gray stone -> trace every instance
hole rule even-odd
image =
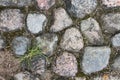
[[[102,0],[102,4],[108,7],[119,7],[120,5],[120,0]]]
[[[86,78],[84,77],[75,77],[75,80],[86,80]]]
[[[27,17],[27,27],[30,32],[34,34],[36,34],[43,31],[44,30],[47,23],[47,19],[45,15],[43,14],[39,14],[35,13],[31,14],[33,13],[29,13]]]
[[[104,32],[109,33],[113,33],[113,34],[118,31],[120,30],[120,25],[119,27],[120,23],[120,14],[118,13],[108,13],[110,14],[102,15],[101,20],[102,18],[102,27],[104,30]]]
[[[16,74],[15,76],[14,74],[14,80],[40,80],[37,78],[33,78],[35,77],[28,72],[26,70],[25,72],[21,72]]]
[[[5,43],[4,39],[0,36],[0,50],[5,48]]]
[[[1,76],[0,75],[0,80],[7,80]]]
[[[58,32],[72,25],[73,21],[72,23],[72,20],[67,13],[63,8],[59,8],[55,10],[54,15],[54,20],[55,20],[53,25],[51,26],[50,30],[53,32]]]
[[[95,19],[91,18],[86,19],[88,20],[83,20],[81,23],[81,27],[80,25],[81,29],[81,30],[88,42],[89,43],[93,45],[102,45],[104,41],[100,27],[98,23]]]
[[[13,6],[17,7],[15,6],[19,7],[30,6],[32,4],[32,0],[0,0],[0,6],[7,6],[7,7],[12,6],[15,7]]]
[[[45,72],[46,68],[46,62],[45,58],[41,58],[43,57],[37,55],[37,56],[34,57],[31,61],[31,65],[30,69],[36,76],[36,74],[41,75]],[[27,65],[28,67],[30,66],[28,65]]]
[[[48,56],[49,56],[53,55],[53,51],[56,49],[57,45],[58,38],[56,34],[51,34],[47,33],[45,34],[44,34],[40,36],[37,37],[36,40],[37,45],[41,48],[39,49],[42,49],[42,53]]]
[[[61,48],[65,50],[74,52],[78,52],[83,48],[84,44],[82,36],[80,32],[77,28],[69,28],[71,29],[67,29],[64,34],[61,40],[60,44]]]
[[[67,7],[68,12],[73,16],[78,18],[82,18],[91,13],[96,9],[97,5],[97,0],[71,0],[67,1],[69,0],[65,0]]]
[[[2,10],[0,14],[0,30],[3,31],[12,31],[18,29],[22,29],[20,28],[24,27],[24,16],[19,9],[4,9],[6,10]]]
[[[85,51],[84,54],[82,62],[82,70],[83,70],[85,74],[90,74],[95,72],[100,71],[106,67],[107,67],[107,64],[108,66],[110,56],[111,50],[109,47],[103,46],[105,47],[86,47],[84,51]]]
[[[36,0],[37,2],[38,7],[43,10],[47,10],[55,4],[55,0]]]
[[[15,55],[16,54],[18,56],[24,55],[30,46],[31,42],[27,37],[21,36],[19,37],[15,37],[12,42],[12,49]]]
[[[116,70],[120,71],[120,57],[119,57],[115,59],[113,64],[112,65],[113,69]]]
[[[52,80],[53,74],[50,70],[46,70],[41,76],[41,80]]]
[[[57,58],[54,65],[53,66],[53,72],[54,72],[59,75],[61,76],[72,77],[76,75],[78,69],[77,65],[77,61],[74,55],[70,53],[66,52],[62,52],[64,53],[60,56],[58,57]]]
[[[116,34],[116,35],[112,37],[111,41],[114,48],[120,48],[120,33],[118,34]]]

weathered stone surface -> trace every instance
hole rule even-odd
[[[80,25],[81,29],[81,30],[88,42],[89,43],[95,45],[99,45],[103,44],[104,41],[100,27],[98,23],[95,19],[91,18],[86,19],[88,20],[83,20],[81,23],[81,27]]]
[[[28,72],[26,70],[25,72],[21,72],[16,74],[15,76],[14,74],[14,80],[39,80],[41,79],[36,78]]]
[[[68,12],[73,16],[78,18],[82,18],[91,13],[96,9],[97,5],[97,0],[71,0],[67,1],[69,0],[65,0],[67,7]]]
[[[105,15],[104,15],[101,17],[102,21],[102,27],[106,33],[113,33],[114,35],[115,32],[120,30],[120,25],[119,27],[120,23],[120,14],[118,13],[110,13]]]
[[[67,29],[64,34],[61,41],[60,45],[62,49],[74,52],[78,52],[83,48],[84,44],[82,36],[79,30],[75,28],[69,28],[71,29]]]
[[[76,75],[78,67],[77,66],[77,61],[74,55],[70,53],[66,52],[62,52],[64,53],[56,59],[55,64],[54,66],[53,64],[53,71],[57,74],[61,76],[71,77]]]
[[[5,48],[5,43],[4,39],[0,36],[0,50]]]
[[[118,34],[116,34],[116,35],[112,37],[111,41],[114,48],[120,48],[120,33]]]
[[[70,26],[70,24],[71,26],[73,22],[72,21],[72,20],[67,13],[63,8],[59,8],[55,10],[54,15],[54,20],[55,20],[53,25],[51,26],[50,30],[53,32],[58,32]]]
[[[39,14],[35,13],[31,14],[33,13],[29,13],[27,17],[27,27],[30,32],[34,34],[36,34],[43,31],[44,30],[47,23],[47,19],[45,15],[43,14]]]
[[[15,6],[19,7],[30,6],[32,4],[32,0],[0,0],[0,6]]]
[[[47,10],[55,4],[55,0],[36,0],[37,2],[38,7],[43,10]]]
[[[120,6],[120,0],[102,0],[102,4],[108,7],[116,7]]]
[[[120,71],[120,57],[119,57],[115,59],[113,64],[112,65],[113,69],[116,70]]]
[[[27,37],[21,36],[19,37],[15,37],[12,42],[12,49],[14,53],[15,54],[17,55],[15,56],[19,56],[24,55],[30,46],[31,42]]]
[[[52,55],[54,50],[56,49],[57,45],[58,38],[56,34],[51,34],[47,33],[42,35],[37,37],[36,40],[37,45],[41,48],[39,49],[42,49],[42,53],[48,56],[51,56]]]
[[[84,51],[85,51],[84,54],[82,64],[82,70],[83,70],[85,74],[90,74],[95,72],[100,71],[106,67],[107,67],[107,64],[108,66],[110,56],[111,50],[110,48],[105,46],[106,47],[86,47]]]
[[[52,80],[53,74],[50,70],[46,70],[41,76],[41,80]]]
[[[120,80],[120,77],[118,76],[106,75],[102,75],[104,76],[98,76],[93,79],[94,80]]]
[[[20,28],[24,27],[24,16],[19,9],[4,9],[6,10],[2,10],[0,14],[0,30],[3,31],[12,31],[18,29],[22,29]]]

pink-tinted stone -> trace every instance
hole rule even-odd
[[[43,10],[47,10],[52,6],[55,4],[55,0],[37,0],[37,4],[39,8]]]
[[[115,7],[120,6],[120,0],[102,0],[103,5],[106,5],[108,7]]]

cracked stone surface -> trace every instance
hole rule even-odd
[[[97,0],[69,0],[71,1],[66,0],[65,1],[67,8],[68,12],[73,16],[79,18],[83,18],[87,15],[91,13],[96,9],[97,5]]]
[[[0,30],[3,31],[12,31],[18,29],[22,29],[20,28],[24,27],[24,14],[22,13],[21,12],[19,9],[4,9],[6,10],[2,10],[0,14]]]
[[[102,15],[101,20],[102,18],[102,27],[104,30],[104,32],[108,33],[112,33],[113,34],[118,31],[120,30],[120,25],[119,27],[120,23],[120,14],[118,13],[108,13],[110,14]]]
[[[53,67],[53,71],[57,74],[61,76],[68,76],[66,77],[75,76],[76,75],[78,67],[77,66],[77,61],[74,55],[70,53],[66,52],[62,52],[64,53],[56,59],[55,64]]]
[[[103,46],[105,47],[87,47],[85,48],[82,62],[82,69],[85,74],[90,74],[95,72],[100,71],[106,67],[108,66],[106,65],[108,65],[111,52],[111,49],[109,47]]]
[[[72,21],[72,20],[69,16],[65,10],[66,9],[61,8],[59,8],[55,10],[54,15],[54,20],[55,20],[53,25],[52,25],[50,29],[52,33],[53,32],[58,32],[70,26],[70,24],[71,26],[73,22]]]
[[[34,34],[38,34],[39,32],[43,32],[43,30],[44,30],[47,23],[47,19],[45,15],[43,14],[41,14],[37,13],[39,14],[35,13],[30,13],[29,15],[28,13],[27,20],[27,27],[30,32]]]
[[[60,44],[61,48],[65,50],[74,52],[78,52],[82,49],[84,45],[83,38],[80,32],[77,28],[69,28],[71,29],[67,29],[64,34],[61,40]]]
[[[93,45],[102,45],[104,41],[101,30],[99,24],[96,20],[92,18],[87,18],[89,19],[83,20],[81,23],[81,27],[80,25],[81,30],[88,42],[89,43]]]

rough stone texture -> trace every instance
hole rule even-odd
[[[49,70],[48,70],[44,72],[41,77],[41,80],[52,80],[53,73]]]
[[[14,74],[14,80],[39,80],[41,79],[36,78],[28,72],[26,70],[25,72],[21,72],[16,74],[15,76]]]
[[[5,43],[4,39],[0,36],[0,50],[5,48]]]
[[[41,48],[39,49],[42,49],[42,53],[48,56],[51,56],[52,55],[54,50],[56,49],[57,45],[58,38],[56,34],[51,34],[47,33],[42,35],[37,37],[36,40],[37,45]]]
[[[98,76],[93,79],[94,80],[120,80],[120,77],[118,76],[106,75],[102,75],[104,76]]]
[[[118,13],[110,13],[105,15],[104,15],[101,17],[102,21],[102,27],[106,33],[113,33],[114,35],[115,32],[120,30],[120,25],[119,27],[120,23],[120,14]]]
[[[98,23],[95,19],[91,18],[86,19],[88,20],[83,20],[81,23],[81,27],[80,25],[81,29],[81,30],[85,37],[89,43],[95,45],[99,45],[103,44],[104,41],[100,27]]]
[[[78,52],[83,48],[84,44],[82,36],[79,30],[75,28],[69,28],[71,29],[67,29],[64,34],[61,41],[60,45],[62,49],[74,52]]]
[[[19,7],[30,6],[32,4],[32,0],[0,0],[0,6],[8,6],[6,7],[11,6],[15,6]]]
[[[63,52],[63,54],[57,58],[54,66],[53,67],[53,72],[54,72],[59,75],[62,76],[71,77],[76,75],[78,67],[77,69],[77,61],[74,55],[70,53],[66,52]]]
[[[120,6],[120,0],[102,0],[102,4],[108,7],[116,7]]]
[[[43,14],[39,14],[35,13],[31,14],[33,13],[29,13],[27,17],[27,27],[30,32],[36,34],[43,31],[44,30],[47,23],[47,19],[45,15]]]
[[[53,32],[58,32],[70,26],[70,24],[71,26],[73,22],[72,21],[72,20],[67,13],[63,8],[59,8],[55,10],[54,15],[54,20],[55,20],[53,25],[51,26],[50,30]]]
[[[14,53],[15,54],[17,55],[15,56],[20,56],[25,54],[27,50],[30,46],[31,42],[27,37],[21,36],[19,37],[15,37],[12,42],[12,49]]]
[[[85,51],[84,54],[82,62],[82,70],[83,70],[85,74],[90,74],[95,72],[100,71],[106,67],[107,67],[108,63],[109,63],[109,61],[111,50],[110,48],[105,46],[106,47],[86,47],[84,51]]]
[[[45,72],[46,66],[46,60],[40,56],[35,56],[31,61],[31,65],[30,69],[34,74],[38,74],[41,75]],[[29,67],[28,64],[27,66]]]
[[[117,34],[114,36],[113,36],[111,40],[113,47],[118,48],[120,48],[120,33],[118,34]]]
[[[55,4],[55,0],[36,0],[37,2],[38,7],[43,10],[47,10]]]
[[[119,57],[115,59],[113,64],[112,65],[113,69],[116,70],[120,71],[120,57]]]
[[[66,2],[68,12],[73,16],[78,18],[82,18],[91,13],[94,11],[97,5],[97,0],[69,0],[71,1],[65,0],[65,4]]]
[[[24,27],[24,19],[23,18],[24,16],[19,9],[4,9],[6,10],[2,10],[0,14],[0,30],[3,31],[10,31],[18,29],[22,29],[20,28]]]

